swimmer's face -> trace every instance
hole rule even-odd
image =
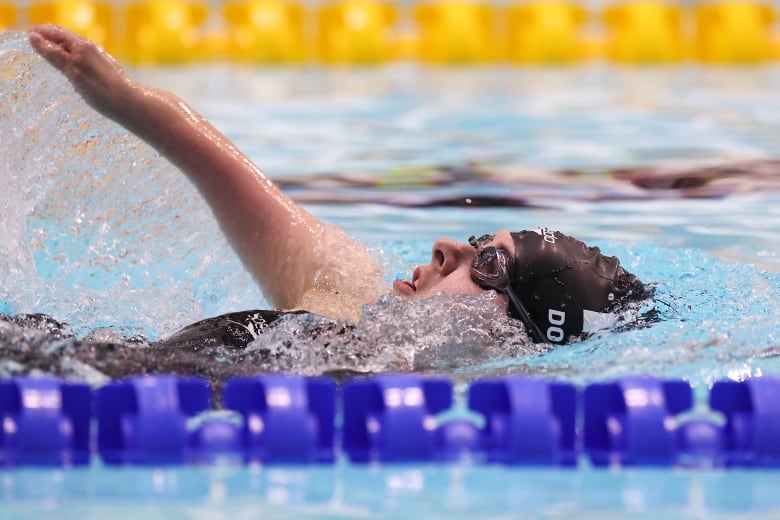
[[[432,248],[432,256],[430,264],[417,266],[414,270],[411,281],[405,280],[396,280],[393,285],[394,290],[401,296],[416,298],[426,298],[440,293],[453,295],[457,294],[478,295],[485,291],[472,280],[472,262],[476,251],[472,245],[445,238],[441,238],[435,242]],[[502,248],[512,254],[514,249],[514,243],[508,230],[500,230],[491,238],[480,243],[479,247],[493,246],[498,248]]]

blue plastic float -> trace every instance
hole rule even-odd
[[[339,388],[332,380],[274,374],[228,380],[219,412],[211,404],[212,388],[205,380],[164,375],[135,377],[93,390],[88,386],[49,378],[15,378],[0,383],[0,466],[80,466],[98,458],[105,464],[147,466],[215,463],[227,458],[245,463],[282,464],[333,464],[342,454],[353,463],[448,463],[467,459],[478,464],[553,466],[577,466],[587,460],[594,466],[727,467],[780,468],[780,378],[762,378],[714,383],[709,395],[709,409],[692,412],[692,390],[688,382],[639,377],[590,384],[581,389],[572,384],[529,377],[509,377],[473,381],[468,388],[466,407],[453,405],[453,385],[448,379],[407,375],[384,375],[346,382]]]

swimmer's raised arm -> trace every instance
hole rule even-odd
[[[378,267],[361,245],[347,251],[341,250],[348,242],[340,229],[326,225],[311,215],[289,198],[231,142],[195,111],[172,93],[151,87],[131,79],[116,60],[92,42],[59,27],[46,25],[29,29],[29,39],[35,50],[64,74],[88,103],[99,112],[119,123],[151,145],[187,175],[207,201],[223,230],[245,265],[259,282],[270,301],[280,308],[304,307],[315,312],[332,315],[354,315],[354,309],[378,297]],[[371,263],[373,267],[345,273],[342,264],[352,264],[344,255],[364,255],[357,261]],[[329,312],[322,302],[333,294],[339,294],[345,300],[342,305],[353,309]]]

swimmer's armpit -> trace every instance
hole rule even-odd
[[[94,43],[60,27],[46,25],[30,28],[29,37],[34,49],[63,73],[90,105],[148,143],[187,175],[205,199],[230,243],[246,267],[262,287],[274,289],[265,294],[275,306],[287,309],[301,306],[304,295],[318,279],[325,278],[337,286],[328,288],[332,294],[354,294],[348,305],[357,310],[374,299],[374,294],[366,301],[364,293],[351,289],[377,285],[372,272],[352,271],[349,276],[317,277],[323,266],[335,265],[343,260],[336,249],[318,249],[313,246],[322,234],[331,234],[330,229],[287,196],[247,157],[225,136],[175,94],[132,80],[114,59]]]

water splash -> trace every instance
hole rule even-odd
[[[481,377],[520,373],[541,375],[581,383],[639,374],[686,379],[702,391],[714,381],[777,373],[780,359],[780,334],[775,317],[780,311],[780,278],[746,265],[727,263],[699,251],[661,249],[648,244],[640,244],[619,252],[629,265],[641,258],[643,277],[656,280],[656,297],[626,317],[629,321],[652,310],[657,318],[646,324],[632,322],[625,330],[609,330],[562,347],[531,344],[520,323],[505,316],[501,301],[492,292],[477,296],[442,296],[424,300],[408,300],[388,295],[372,306],[366,306],[361,321],[333,320],[309,314],[287,316],[274,323],[244,349],[217,345],[201,349],[164,347],[143,337],[123,337],[114,329],[98,329],[79,339],[70,328],[44,321],[0,322],[0,376],[46,370],[70,378],[95,382],[150,370],[203,376],[218,385],[230,376],[270,371],[341,377],[367,373],[409,371],[446,375],[454,380],[466,382]]]
[[[266,372],[283,372],[314,376],[326,374],[337,377],[384,372],[416,372],[450,374],[456,367],[471,366],[491,360],[515,358],[547,350],[550,345],[535,345],[526,336],[522,324],[506,316],[503,300],[491,292],[478,296],[442,296],[412,301],[389,295],[373,305],[367,306],[361,321],[335,320],[311,314],[290,314],[273,323],[254,341],[244,348],[210,343],[199,348],[181,347],[167,342],[155,343],[142,336],[123,337],[114,329],[96,329],[80,339],[69,327],[42,314],[0,319],[0,377],[42,372],[97,384],[134,374],[156,372],[203,376],[218,388],[228,377]]]
[[[583,383],[631,375],[648,375],[686,379],[699,388],[706,388],[718,379],[743,379],[747,377],[778,373],[780,357],[780,330],[776,318],[780,312],[780,278],[777,273],[764,271],[748,265],[725,262],[699,250],[689,249],[679,250],[660,248],[651,244],[639,244],[625,251],[612,247],[628,265],[641,260],[641,268],[636,269],[644,279],[656,281],[656,295],[652,304],[661,319],[647,327],[638,327],[622,332],[604,331],[586,340],[534,356],[501,361],[471,369],[484,373],[490,370],[500,373],[530,372]]]
[[[209,314],[262,305],[266,302],[227,244],[210,213],[192,185],[155,151],[114,123],[100,116],[84,103],[62,76],[33,52],[23,33],[6,33],[0,36],[0,140],[3,144],[0,173],[4,189],[0,197],[0,298],[7,313],[43,312],[68,321],[77,332],[84,333],[98,325],[117,325],[127,334],[142,332],[152,337],[168,334],[183,324]]]
[[[559,211],[487,212],[474,213],[426,211],[398,224],[399,213],[383,213],[382,241],[398,240],[397,228],[403,228],[400,261],[385,257],[391,271],[407,275],[409,264],[422,260],[421,246],[412,240],[424,234],[427,250],[431,231],[462,237],[479,232],[474,221],[490,230],[519,220],[526,226],[550,225],[604,240],[621,241],[602,248],[620,257],[631,271],[658,284],[657,304],[664,320],[648,328],[605,333],[565,347],[539,351],[523,341],[511,322],[463,323],[463,308],[428,308],[425,303],[403,305],[389,300],[368,310],[360,324],[322,321],[315,317],[286,321],[268,337],[269,343],[242,352],[221,348],[205,354],[157,348],[154,341],[199,318],[239,309],[264,307],[265,301],[226,243],[208,210],[190,183],[150,148],[86,107],[61,76],[32,52],[22,33],[0,35],[0,175],[4,188],[0,198],[0,313],[44,312],[70,324],[59,337],[33,324],[0,323],[2,350],[0,376],[48,370],[92,382],[148,370],[197,373],[212,379],[264,369],[295,370],[302,372],[412,370],[447,373],[457,379],[508,373],[533,373],[580,381],[642,373],[688,379],[701,387],[718,378],[778,373],[780,286],[776,273],[762,271],[757,265],[777,266],[774,198],[729,198],[716,201],[654,202],[597,203],[571,196]],[[353,231],[364,221],[372,223],[364,234],[377,236],[376,218],[364,218],[365,207],[348,207]],[[312,342],[310,331],[319,327],[327,344]],[[427,144],[415,142],[415,157],[427,156]],[[638,235],[649,242],[635,244]],[[567,146],[555,144],[556,153]]]

